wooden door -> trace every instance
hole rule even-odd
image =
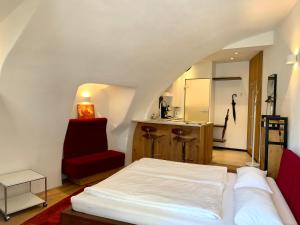
[[[254,157],[257,162],[259,158],[259,152],[260,130],[261,107],[262,89],[262,76],[263,56],[263,52],[261,51],[255,56],[250,60],[249,71],[249,86],[248,109],[248,118],[247,141],[247,150],[250,155],[252,155],[252,145],[253,139],[255,140],[254,151]],[[255,99],[256,97],[256,101],[255,126],[254,123],[254,105]],[[254,133],[254,138],[252,137]],[[252,131],[255,129],[255,132]]]

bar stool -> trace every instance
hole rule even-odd
[[[186,136],[192,132],[190,131],[179,128],[173,128],[172,131],[172,133],[176,135],[173,139],[179,143],[181,143],[182,149],[182,162],[186,162],[187,161],[186,156],[186,144],[195,140],[197,139],[194,137]]]
[[[154,133],[157,131],[157,128],[150,126],[142,126],[141,128],[145,133],[143,135],[144,139],[145,137],[146,139],[151,141],[151,153],[150,157],[153,158],[155,157],[153,156],[157,156],[159,155],[155,155],[155,141],[156,141],[160,138],[164,136],[165,135],[159,135]]]

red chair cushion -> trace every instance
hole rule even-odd
[[[71,178],[78,179],[98,173],[113,169],[124,166],[125,153],[119,152],[112,150],[108,150],[108,151],[82,156],[70,158],[64,158],[62,163],[63,173]]]
[[[294,216],[299,224],[300,224],[300,157],[290,150],[287,149],[283,151],[279,172],[276,181],[277,184],[289,206]]]
[[[107,118],[95,118],[93,119],[70,119],[69,122],[65,138],[63,149],[64,154],[64,158],[71,158],[79,156],[97,153],[101,151],[105,151],[108,149],[107,144],[107,137],[106,132]]]

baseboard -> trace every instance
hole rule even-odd
[[[247,152],[247,150],[245,149],[241,149],[233,148],[225,147],[213,146],[213,150],[229,150],[236,151]]]

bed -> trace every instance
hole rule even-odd
[[[67,209],[62,215],[62,225],[75,224],[129,224],[174,225],[193,225],[197,224],[214,225],[234,225],[234,213],[235,203],[233,186],[236,180],[236,174],[228,173],[224,167],[208,166],[189,164],[185,164],[160,160],[146,159],[142,159],[140,162],[134,163],[106,180],[98,184],[88,188],[82,193],[72,198],[72,206],[73,210]],[[271,198],[284,225],[296,225],[297,223],[290,208],[275,181],[271,178],[267,178],[268,183],[273,193]],[[145,192],[142,190],[148,186],[157,186],[157,184],[162,186],[155,187],[152,194],[152,187]],[[135,196],[143,195],[143,201],[135,198],[132,199],[132,195]],[[213,196],[213,198],[204,196],[202,192],[208,192],[207,196]],[[178,196],[169,194],[177,191],[178,188]],[[171,190],[165,191],[169,184]],[[142,177],[148,177],[149,177],[140,181]],[[159,198],[155,195],[159,191]],[[151,185],[152,180],[156,185]],[[123,187],[124,182],[128,183]],[[165,186],[162,182],[167,182]],[[181,205],[180,209],[176,205]],[[124,192],[125,194],[118,195]]]

